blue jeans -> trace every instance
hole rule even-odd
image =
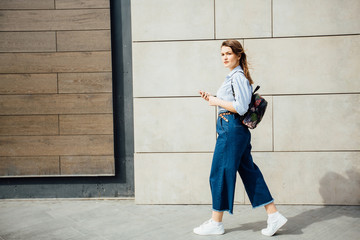
[[[251,135],[249,129],[241,123],[240,116],[236,114],[224,116],[229,121],[227,122],[219,116],[216,127],[218,135],[211,168],[210,179],[210,184],[212,196],[213,210],[216,211],[227,211],[231,214],[233,213],[234,191],[235,191],[236,173],[239,172],[241,178],[250,201],[253,207],[258,207],[274,202],[260,170],[253,161],[251,154]]]

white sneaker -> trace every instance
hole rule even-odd
[[[214,221],[211,219],[210,219],[198,227],[193,229],[193,231],[195,234],[202,235],[219,235],[224,234],[224,227],[222,222],[219,223]]]
[[[261,233],[266,236],[272,236],[283,226],[284,226],[287,221],[287,220],[284,216],[279,213],[276,219],[270,220],[269,218],[267,221],[267,228],[263,229],[262,229]]]

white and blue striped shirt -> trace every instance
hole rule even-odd
[[[223,100],[232,102],[234,107],[238,114],[243,115],[247,112],[251,100],[252,92],[252,87],[247,79],[244,74],[243,70],[239,65],[227,75],[225,80],[217,92],[217,97]],[[227,110],[219,106],[218,109],[218,113],[227,112]],[[234,98],[231,86],[231,81],[233,86],[235,94],[235,100]]]

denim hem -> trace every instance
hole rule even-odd
[[[272,200],[268,202],[257,206],[253,206],[253,209],[267,205],[275,201],[274,200],[273,198]]]
[[[213,211],[220,212],[227,212],[232,215],[234,214],[229,210],[217,210],[213,208],[212,209]]]

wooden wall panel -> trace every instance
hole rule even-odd
[[[54,0],[1,0],[0,3],[0,9],[54,9]]]
[[[0,136],[0,156],[37,156],[60,155],[113,155],[113,135],[77,135],[75,136]]]
[[[30,94],[57,93],[57,74],[0,74],[0,94]]]
[[[60,134],[63,135],[90,134],[113,134],[113,114],[94,114],[92,115],[60,115],[59,122],[60,130]]]
[[[59,128],[58,115],[41,115],[37,116],[31,115],[27,115],[23,116],[0,116],[0,135],[4,136],[5,135],[15,136],[16,135],[57,135],[59,132]]]
[[[56,8],[59,9],[63,9],[82,8],[109,8],[109,0],[55,0],[56,2]]]
[[[56,45],[55,32],[0,32],[0,52],[52,52],[56,51]]]
[[[107,50],[107,51],[111,50],[111,41],[110,30],[95,30],[93,31],[59,31],[57,34],[57,45],[58,51],[90,51]]]
[[[107,94],[64,94],[42,95],[0,95],[0,110],[1,114],[6,115],[42,114],[66,114],[89,113],[112,113],[112,94]]]
[[[111,52],[57,52],[55,53],[0,53],[0,73],[43,73],[66,72],[88,72],[107,71],[111,71]]]
[[[79,175],[83,176],[86,175],[107,175],[112,176],[115,174],[114,167],[114,156],[60,156],[60,161],[61,175],[72,175],[70,176]]]
[[[41,176],[58,175],[60,174],[59,167],[59,156],[49,156],[43,157],[39,156],[37,157],[0,157],[0,177],[29,176]]]
[[[108,176],[114,174],[114,160],[112,102],[112,82],[110,17],[109,0],[0,0],[0,177],[67,176]],[[65,172],[62,176],[61,166]]]
[[[104,92],[112,92],[112,72],[105,72],[103,73],[59,73],[58,80],[59,93],[83,93]]]
[[[82,10],[25,10],[19,11],[15,10],[11,11],[0,11],[0,31],[36,31],[45,30],[49,31],[60,30],[85,30],[106,29],[110,29],[110,13],[109,9],[86,9]]]

